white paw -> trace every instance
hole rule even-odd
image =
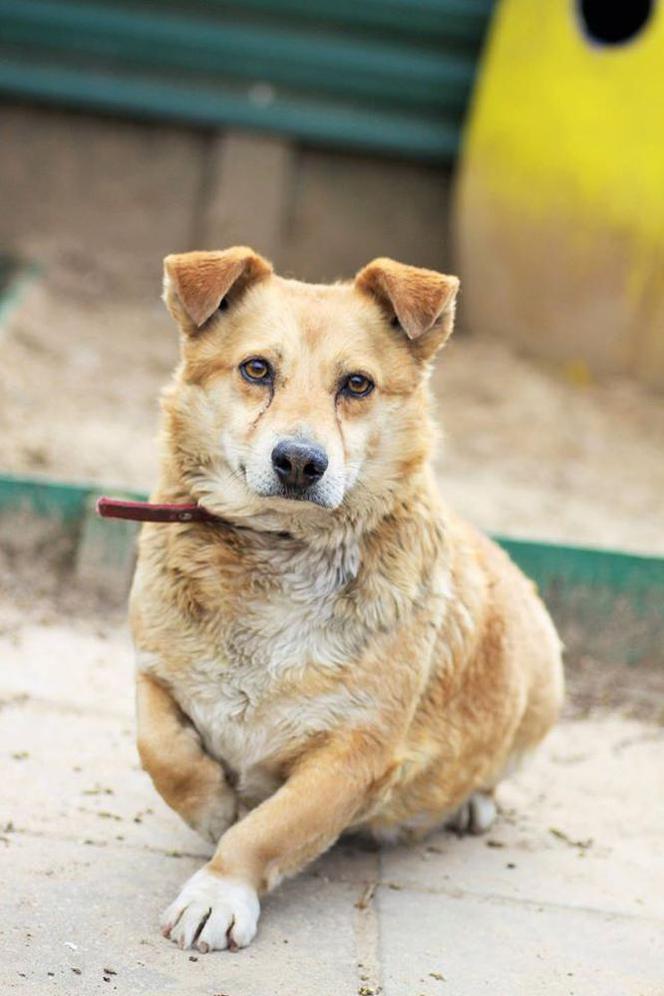
[[[446,825],[460,834],[464,833],[481,834],[490,828],[497,814],[495,802],[492,796],[483,792],[476,792],[465,801],[448,821]]]
[[[257,893],[251,886],[237,879],[217,875],[203,867],[187,881],[176,900],[168,907],[161,919],[162,934],[183,948],[196,947],[202,954],[212,950],[235,949],[247,946],[255,936],[260,909]]]

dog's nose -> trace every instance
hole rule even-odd
[[[288,487],[302,490],[317,482],[324,474],[328,465],[328,459],[324,450],[319,446],[306,440],[282,440],[274,447],[271,457],[274,469],[281,482]]]

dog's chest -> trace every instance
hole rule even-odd
[[[347,660],[357,639],[338,610],[347,586],[357,575],[360,558],[356,544],[341,544],[331,550],[303,550],[287,546],[264,552],[253,567],[253,593],[244,598],[224,625],[224,651],[231,668],[259,672],[259,679],[267,674],[276,678],[289,669],[303,667],[310,663],[340,664]]]
[[[317,559],[293,557],[280,567],[276,583],[257,587],[256,594],[243,602],[241,610],[223,622],[223,638],[218,656],[193,658],[185,673],[178,677],[174,689],[177,699],[198,730],[209,753],[223,763],[236,776],[240,793],[259,800],[275,789],[275,759],[310,736],[350,720],[367,705],[350,694],[344,684],[335,680],[350,663],[364,634],[340,621],[335,611],[336,603],[348,581],[356,574],[359,557],[346,554]]]
[[[217,660],[199,660],[191,669],[185,681],[179,682],[175,690],[180,704],[200,734],[207,752],[221,762],[237,780],[239,790],[254,790],[255,783],[264,784],[264,791],[258,791],[260,796],[267,795],[276,787],[267,772],[267,760],[282,744],[282,735],[273,718],[260,717],[257,701],[261,701],[258,683],[245,675],[243,681],[236,675],[230,676],[225,662]]]
[[[334,680],[334,667],[317,669],[313,676],[311,666],[303,668],[304,688],[297,691],[297,679],[285,690],[278,677],[256,668],[229,669],[223,660],[197,661],[184,682],[178,682],[174,690],[178,701],[197,729],[208,753],[220,761],[235,780],[239,796],[252,803],[260,802],[278,787],[280,758],[293,753],[315,734],[333,729],[341,724],[360,720],[371,706],[361,694],[351,693],[343,682]]]

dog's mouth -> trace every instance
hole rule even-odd
[[[278,498],[283,500],[301,503],[310,503],[325,508],[335,507],[325,496],[317,486],[314,486],[302,489],[296,488],[290,488],[277,486],[275,489],[261,496],[269,498]]]
[[[335,509],[343,499],[343,488],[333,486],[335,482],[325,479],[317,481],[307,486],[290,486],[286,483],[277,479],[275,475],[262,472],[254,474],[243,464],[240,468],[246,488],[258,498],[265,499],[274,507],[278,507],[281,502],[290,504],[297,503],[301,506],[314,506],[326,509]]]

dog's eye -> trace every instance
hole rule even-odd
[[[246,380],[252,383],[269,383],[272,379],[273,372],[269,362],[259,357],[254,357],[242,363],[239,368],[242,375]]]
[[[348,396],[358,398],[365,397],[373,391],[375,385],[369,378],[361,374],[351,374],[343,381],[341,389],[342,393]]]
[[[222,298],[218,306],[218,311],[222,312],[227,310],[229,306],[228,299],[226,298]]]

